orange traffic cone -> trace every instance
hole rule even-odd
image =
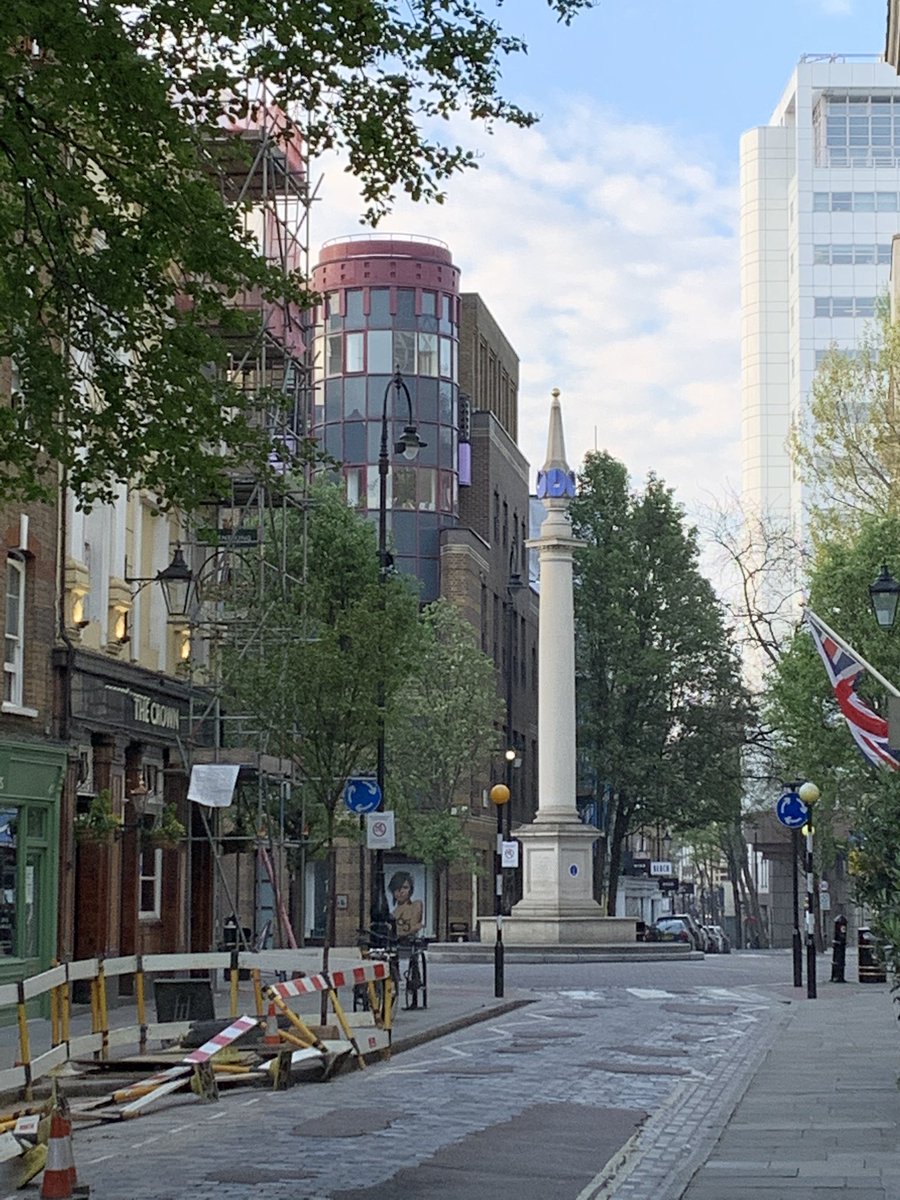
[[[278,1030],[277,1011],[274,1002],[269,1001],[266,1025],[266,1031],[263,1040],[263,1045],[272,1048],[280,1048],[280,1039]]]
[[[40,1195],[42,1200],[70,1200],[77,1182],[72,1145],[70,1119],[58,1105],[52,1109],[46,1166]]]

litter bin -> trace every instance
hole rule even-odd
[[[860,927],[858,931],[858,978],[860,983],[886,983],[886,969],[880,958],[876,938],[868,927]]]

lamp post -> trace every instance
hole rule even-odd
[[[793,914],[792,950],[793,964],[793,986],[802,988],[803,976],[803,964],[802,941],[800,929],[799,902],[799,830],[794,827],[791,831]]]
[[[401,437],[393,446],[393,450],[409,461],[414,460],[426,443],[420,439],[413,419],[411,395],[398,367],[385,389],[384,393],[378,466],[379,484],[378,543],[379,581],[383,586],[388,578],[389,562],[387,547],[387,483],[390,461],[388,443],[388,402],[393,387],[397,406],[402,392],[406,402],[408,421]],[[390,917],[385,889],[384,852],[381,848],[374,850],[370,904],[370,922],[373,938],[387,939],[390,932]],[[376,780],[380,794],[379,811],[384,811],[385,777],[385,688],[382,676],[377,685],[378,726],[376,757]]]
[[[880,573],[869,586],[870,599],[877,624],[885,631],[889,631],[894,627],[900,595],[900,584],[891,575],[886,564],[883,564]]]
[[[807,998],[812,999],[817,997],[816,978],[815,916],[815,903],[813,861],[813,809],[820,796],[820,791],[816,785],[807,781],[798,788],[798,796],[810,810],[806,826],[806,852],[805,860],[807,892],[806,921],[807,991]]]
[[[495,891],[495,903],[494,908],[496,924],[496,935],[494,955],[494,994],[497,999],[504,996],[504,950],[502,938],[502,896],[503,886],[502,863],[503,823],[503,807],[509,803],[510,789],[504,784],[495,784],[490,791],[490,798],[496,809]]]

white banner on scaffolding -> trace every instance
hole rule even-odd
[[[240,767],[236,765],[218,764],[208,764],[192,766],[188,792],[188,799],[207,807],[216,808],[223,808],[231,805]]]

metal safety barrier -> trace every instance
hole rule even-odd
[[[149,1040],[181,1037],[188,1029],[191,1021],[148,1023],[146,1007],[146,974],[182,971],[228,972],[229,983],[229,1017],[238,1018],[240,972],[249,972],[253,988],[256,1017],[264,1019],[266,1012],[262,971],[289,974],[300,971],[296,949],[255,951],[240,951],[100,957],[59,964],[15,983],[0,985],[0,1008],[15,1008],[18,1031],[18,1060],[13,1067],[0,1070],[0,1092],[20,1091],[26,1099],[31,1099],[34,1082],[71,1059],[90,1055],[102,1059],[108,1058],[110,1049],[136,1043],[139,1053],[146,1052]],[[382,964],[365,961],[324,974],[310,974],[275,985],[282,1003],[285,996],[302,996],[382,978]],[[132,1025],[110,1027],[108,982],[123,976],[132,976],[136,1021]],[[48,995],[51,1049],[34,1057],[31,1051],[27,1010],[28,1002]],[[91,1033],[72,1036],[72,984],[87,981],[90,986]]]

